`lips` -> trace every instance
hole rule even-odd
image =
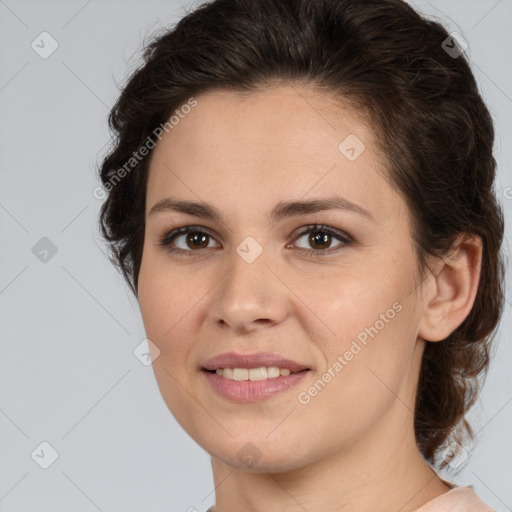
[[[248,369],[262,367],[276,367],[290,370],[291,373],[296,373],[310,369],[305,365],[297,362],[274,353],[266,352],[262,352],[251,354],[243,354],[231,352],[221,354],[210,359],[205,362],[202,369],[209,371],[214,371],[218,369],[231,368],[244,368]]]

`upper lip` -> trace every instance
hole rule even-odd
[[[275,366],[284,369],[288,369],[293,373],[301,371],[309,368],[307,366],[283,357],[278,354],[267,352],[260,352],[252,354],[230,352],[218,355],[206,361],[203,366],[203,369],[211,371],[223,368],[251,368]]]

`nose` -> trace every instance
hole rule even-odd
[[[230,328],[238,333],[247,332],[263,327],[271,327],[284,321],[289,313],[288,289],[279,278],[272,262],[264,252],[254,261],[250,263],[246,262],[235,250],[230,261],[231,267],[217,288],[216,293],[212,294],[208,312],[209,319],[215,326],[225,329]]]

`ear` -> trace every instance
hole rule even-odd
[[[434,342],[444,340],[463,322],[470,312],[474,302],[478,288],[480,277],[482,258],[482,239],[478,236],[462,235],[453,245],[448,255],[436,264],[432,274],[428,279],[429,283],[424,287],[423,302],[423,313],[419,325],[418,336],[424,340]]]

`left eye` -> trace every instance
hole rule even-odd
[[[295,239],[295,242],[306,235],[308,235],[307,242],[310,246],[320,248],[316,251],[312,251],[307,249],[309,253],[316,252],[320,254],[325,253],[330,253],[340,249],[339,245],[337,249],[322,247],[326,245],[331,245],[332,239],[336,238],[342,242],[341,246],[349,246],[353,241],[349,236],[327,226],[310,226]]]
[[[180,228],[165,234],[159,241],[159,245],[164,246],[170,253],[192,255],[202,249],[208,248],[209,244],[209,238],[213,238],[209,231],[199,227],[191,226]],[[316,249],[305,249],[308,254],[318,256],[329,254],[353,243],[353,239],[346,234],[328,226],[319,225],[309,226],[295,237],[294,242],[296,242],[308,234],[307,243],[312,247]],[[332,238],[336,238],[342,243],[333,249],[324,246],[331,246]],[[185,246],[179,247],[176,242],[183,237]]]

